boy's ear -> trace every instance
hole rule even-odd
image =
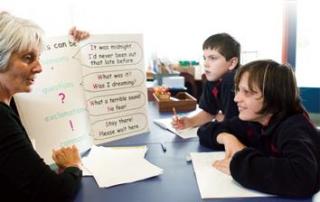
[[[227,69],[232,70],[237,66],[239,61],[238,57],[234,57],[229,60],[230,64],[229,68]]]

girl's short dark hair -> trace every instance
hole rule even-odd
[[[239,83],[241,78],[245,72],[249,72],[248,82],[248,86],[251,91],[254,91],[254,87],[257,87],[262,92],[263,102],[263,106],[259,113],[262,114],[272,113],[274,118],[282,118],[286,116],[291,114],[300,113],[304,111],[299,94],[299,89],[298,89],[294,73],[292,67],[288,64],[280,64],[272,60],[257,60],[249,63],[241,67],[238,70],[235,77],[235,88],[238,89]]]

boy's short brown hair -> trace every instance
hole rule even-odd
[[[219,34],[215,34],[209,37],[204,41],[203,46],[202,45],[203,50],[208,49],[212,49],[216,50],[222,55],[227,59],[225,60],[230,60],[231,58],[236,57],[238,58],[238,63],[236,67],[236,68],[239,66],[240,62],[240,54],[241,48],[240,43],[233,38],[233,37],[226,33],[217,33]]]

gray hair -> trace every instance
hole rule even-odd
[[[43,30],[36,24],[31,21],[24,19],[16,17],[6,12],[0,12],[0,72],[6,70],[8,65],[9,60],[12,54],[13,53],[22,51],[29,50],[36,48],[43,49]]]

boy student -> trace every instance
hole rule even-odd
[[[238,108],[233,100],[234,96],[234,78],[235,72],[239,65],[240,61],[240,44],[232,37],[226,33],[220,33],[211,36],[204,41],[203,46],[203,53],[206,81],[199,103],[199,105],[202,110],[194,116],[188,117],[180,117],[174,116],[172,122],[173,127],[179,130],[192,127],[196,127],[213,120],[220,121],[231,118],[238,115]]]
[[[272,194],[293,197],[304,197],[309,196],[319,191],[320,187],[320,136],[311,122],[301,103],[297,86],[294,74],[290,66],[279,64],[271,60],[261,60],[249,63],[240,68],[235,77],[235,88],[236,94],[234,99],[237,104],[239,111],[239,116],[232,119],[221,122],[215,122],[207,123],[198,130],[198,135],[200,140],[200,144],[208,147],[217,149],[221,148],[226,150],[224,159],[213,162],[213,166],[219,170],[230,175],[239,183],[245,187]]]

